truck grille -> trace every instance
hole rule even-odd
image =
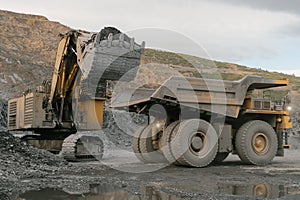
[[[269,110],[271,109],[271,105],[270,100],[254,100],[253,105],[253,109],[260,110]]]

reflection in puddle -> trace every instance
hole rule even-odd
[[[64,188],[60,190],[54,189],[44,189],[37,191],[30,191],[19,196],[19,200],[58,200],[62,199],[67,200],[94,200],[98,199],[102,200],[121,199],[140,200],[147,199],[170,200],[174,200],[181,199],[173,195],[171,195],[164,192],[158,190],[153,187],[148,186],[143,188],[135,194],[130,193],[124,189],[106,184],[100,185],[92,185],[79,187],[81,188],[73,187]],[[229,196],[259,198],[275,199],[279,198],[284,197],[284,199],[300,199],[300,190],[299,186],[289,187],[282,185],[274,185],[266,184],[262,183],[253,185],[237,185],[225,183],[218,183],[216,190],[212,195],[223,196]]]
[[[132,194],[120,188],[109,186],[111,185],[90,185],[89,192],[81,194],[71,194],[65,190],[49,189],[44,189],[37,191],[30,191],[19,196],[19,200],[62,200],[60,199],[69,200],[100,200],[123,199],[138,200],[147,199],[173,200],[179,199],[174,196],[165,193],[160,191],[156,190],[152,187],[145,187],[142,192],[142,194]]]
[[[289,196],[293,199],[296,197],[300,198],[300,188],[298,187],[287,187],[283,185],[274,185],[266,184],[262,183],[253,185],[236,185],[220,183],[218,186],[219,194],[225,194],[239,196],[258,197],[270,199],[274,199],[279,198],[285,196]]]

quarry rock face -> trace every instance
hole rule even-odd
[[[55,61],[57,46],[60,39],[59,34],[67,32],[69,28],[56,22],[51,22],[46,18],[41,16],[21,14],[0,10],[0,36],[1,40],[0,49],[0,97],[6,99],[22,92],[29,88],[33,88],[41,84],[42,80],[51,78],[53,68]]]

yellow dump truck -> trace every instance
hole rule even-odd
[[[288,129],[292,128],[291,119],[284,103],[276,104],[268,98],[253,98],[252,91],[257,90],[283,86],[287,86],[289,80],[274,80],[256,76],[247,76],[238,81],[226,81],[200,78],[172,77],[167,80],[158,88],[152,89],[142,87],[132,90],[129,96],[126,92],[118,94],[112,99],[111,107],[115,109],[126,110],[150,116],[147,124],[137,131],[132,142],[133,149],[139,159],[145,162],[159,162],[166,161],[180,165],[199,167],[203,167],[215,162],[221,162],[231,153],[237,153],[243,162],[258,165],[264,165],[270,163],[274,157],[284,155],[283,143],[284,135]]]

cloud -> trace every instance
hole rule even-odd
[[[181,19],[176,19],[171,26],[174,27],[178,24],[182,25],[176,29],[196,41],[205,47],[211,56],[212,58],[230,61],[240,61],[244,59],[254,59],[256,58],[263,59],[278,55],[280,47],[277,46],[283,41],[282,35],[279,32],[297,23],[299,19],[292,14],[279,12],[273,12],[266,10],[258,10],[248,7],[240,7],[233,5],[211,3],[207,2],[207,3],[196,3],[193,7],[189,8],[189,12],[181,11],[186,15]],[[290,33],[286,32],[287,36]]]
[[[300,77],[300,70],[271,70],[273,71],[286,74],[293,75],[299,77]]]
[[[291,13],[298,15],[300,15],[300,1],[296,0],[241,0],[215,0],[215,1],[224,3],[225,4],[231,4],[237,6],[243,6],[250,7],[255,9],[264,10],[284,12]]]
[[[284,37],[293,38],[297,38],[299,41],[300,37],[300,19],[298,20],[297,21],[297,22],[291,24],[287,24],[279,29],[275,31],[274,30],[275,33],[280,35]]]
[[[141,36],[136,36],[138,40],[145,40],[148,47],[165,48],[166,44],[168,50],[186,53],[190,53],[198,56],[204,56],[203,51],[199,51],[195,46],[203,46],[207,53],[212,59],[221,60],[232,62],[238,62],[242,64],[263,62],[261,63],[269,63],[268,66],[273,65],[272,61],[279,57],[286,66],[290,66],[292,61],[296,64],[297,54],[288,58],[280,57],[283,51],[287,51],[286,47],[287,39],[290,47],[293,43],[298,43],[300,35],[300,8],[300,1],[292,0],[263,0],[219,0],[211,1],[205,0],[201,1],[193,0],[168,0],[162,1],[158,0],[146,1],[148,0],[109,1],[85,1],[73,0],[57,1],[59,0],[46,1],[28,0],[24,3],[14,0],[1,2],[1,7],[7,9],[22,12],[46,15],[51,20],[55,20],[74,28],[94,31],[98,31],[104,26],[115,26],[123,31],[128,31],[147,28],[156,28],[173,32],[183,35],[197,45],[187,45],[185,40],[180,41],[175,37],[168,36],[167,34],[155,35],[144,34]]]

